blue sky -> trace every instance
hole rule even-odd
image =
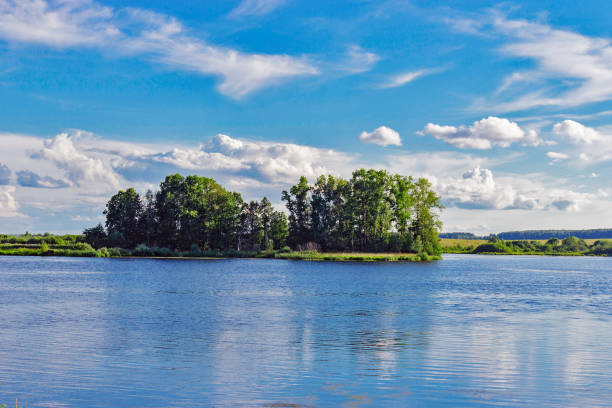
[[[133,186],[140,191],[155,187],[167,173],[178,172],[211,176],[249,200],[266,195],[280,208],[280,192],[303,174],[311,179],[327,171],[347,178],[356,167],[374,167],[430,179],[448,207],[443,214],[444,230],[484,233],[515,229],[612,227],[612,56],[611,9],[603,2],[546,1],[505,3],[477,1],[465,2],[386,1],[320,2],[289,0],[248,0],[205,2],[0,0],[0,223],[2,231],[77,232],[100,221],[105,201],[116,189]]]

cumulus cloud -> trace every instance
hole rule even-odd
[[[376,144],[382,146],[387,146],[392,145],[401,146],[401,138],[398,132],[386,126],[381,126],[370,132],[363,131],[360,135],[360,140],[365,143],[371,143]]]
[[[556,29],[547,24],[519,19],[510,19],[500,11],[494,11],[475,20],[464,18],[447,19],[455,29],[472,34],[478,33],[503,39],[504,43],[500,48],[501,53],[507,56],[533,60],[535,68],[522,72],[516,72],[506,78],[496,94],[507,91],[512,95],[510,102],[504,94],[502,102],[486,101],[486,108],[504,112],[522,110],[543,106],[578,106],[588,103],[605,101],[612,98],[612,47],[610,39],[586,36],[569,30]],[[528,82],[528,87],[519,87]]]
[[[465,172],[461,178],[438,183],[435,187],[440,193],[447,205],[470,209],[485,209],[508,210],[516,209],[531,210],[547,210],[554,209],[566,211],[579,211],[594,200],[607,197],[607,193],[600,191],[596,193],[583,193],[561,188],[548,186],[520,177],[506,177],[496,181],[491,170],[477,166],[471,170]]]
[[[512,143],[521,142],[526,145],[535,146],[545,143],[538,135],[536,131],[531,129],[526,132],[520,128],[518,124],[507,119],[491,116],[474,122],[470,127],[462,126],[458,127],[452,126],[445,126],[429,123],[424,128],[423,133],[433,135],[436,139],[441,140],[450,145],[463,149],[489,149],[494,145],[502,147],[509,147]]]
[[[237,165],[235,170],[247,174],[254,175],[268,181],[293,181],[302,174],[311,178],[326,173],[334,173],[339,169],[343,169],[355,160],[353,156],[330,149],[322,149],[309,146],[287,143],[280,143],[242,140],[233,138],[227,135],[219,134],[213,140],[208,148],[211,153],[221,155],[227,160],[236,160]]]
[[[171,167],[164,170],[173,172],[172,168],[200,172],[212,173],[224,178],[238,176],[260,180],[267,183],[281,184],[295,181],[301,174],[311,178],[324,173],[336,173],[350,168],[355,162],[356,156],[330,149],[322,149],[310,146],[288,143],[258,141],[234,138],[225,134],[218,134],[212,138],[210,142],[192,146],[169,147],[165,146],[141,146],[135,143],[110,143],[94,138],[77,138],[78,145],[77,150],[96,160],[112,174],[139,170],[141,174],[147,174],[160,163]]]
[[[12,173],[8,166],[4,165],[5,164],[0,163],[0,186],[2,185],[6,185],[10,183],[11,175]]]
[[[195,174],[213,177],[226,187],[241,192],[246,200],[268,196],[274,201],[279,199],[278,193],[304,175],[311,180],[325,172],[348,178],[355,168],[366,167],[385,168],[393,172],[430,179],[450,211],[461,210],[514,211],[573,211],[572,220],[593,217],[603,212],[584,213],[575,211],[604,207],[609,201],[604,191],[585,193],[564,186],[564,181],[541,174],[522,175],[516,174],[494,175],[490,168],[515,161],[521,155],[513,153],[493,158],[482,157],[462,152],[427,152],[417,153],[399,152],[385,157],[382,163],[367,161],[359,155],[305,145],[243,139],[220,134],[199,145],[174,145],[124,142],[101,138],[81,131],[46,140],[34,137],[0,134],[8,150],[0,150],[0,161],[19,172],[29,171],[37,175],[50,175],[69,184],[69,187],[38,189],[9,186],[0,187],[0,212],[14,214],[27,213],[33,208],[45,209],[52,208],[59,215],[48,221],[59,231],[71,217],[93,217],[100,214],[110,194],[120,188],[134,187],[142,192],[155,187],[166,175],[175,172]],[[22,221],[14,221],[11,228],[27,228]],[[475,221],[489,212],[473,211]],[[42,177],[30,176],[32,180],[54,181]]]
[[[612,160],[612,133],[603,132],[572,120],[565,120],[558,123],[553,126],[553,133],[558,136],[569,140],[576,148],[572,150],[572,154],[577,154],[580,159],[586,163],[597,163]]]
[[[21,186],[25,187],[40,188],[66,188],[70,186],[70,184],[64,180],[53,178],[49,176],[41,176],[31,171],[27,170],[17,171],[17,183]]]
[[[52,162],[59,168],[65,171],[67,179],[77,185],[81,185],[85,183],[99,184],[108,187],[117,189],[120,185],[118,177],[111,167],[107,165],[100,159],[88,156],[74,145],[73,138],[66,133],[56,135],[53,139],[44,140],[44,148],[30,156],[35,159],[48,160]]]
[[[13,195],[16,189],[14,186],[0,186],[0,218],[24,217],[18,212],[19,206]]]
[[[293,77],[318,74],[318,70],[304,58],[285,55],[276,55],[245,53],[231,48],[209,44],[191,35],[180,22],[169,16],[135,8],[119,9],[103,6],[93,1],[27,0],[1,0],[0,5],[0,39],[18,43],[29,43],[61,48],[74,48],[85,47],[114,52],[123,56],[143,56],[172,67],[222,78],[218,88],[220,92],[234,98],[239,98],[263,88]],[[252,10],[265,10],[264,5],[273,2],[261,0],[247,3],[257,6]]]
[[[565,120],[558,123],[553,126],[553,131],[555,134],[567,137],[573,144],[580,144],[582,143],[590,145],[603,140],[605,138],[599,132],[592,128],[584,126],[582,124],[572,120]]]

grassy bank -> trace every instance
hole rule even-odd
[[[423,261],[430,261],[442,259],[440,256],[432,256],[424,254],[398,253],[321,253],[313,251],[293,251],[284,253],[277,253],[274,258],[281,259],[290,259],[316,261],[356,261],[377,262],[410,261],[414,262]]]
[[[58,256],[81,257],[106,257],[176,259],[213,259],[236,258],[263,258],[320,261],[430,261],[442,258],[411,253],[355,253],[339,252],[329,253],[313,251],[293,251],[288,247],[277,250],[247,251],[201,249],[194,245],[189,251],[177,251],[167,248],[153,246],[149,247],[142,244],[133,249],[117,248],[103,248],[95,249],[83,241],[83,236],[77,235],[54,236],[50,235],[29,235],[17,236],[0,235],[0,255],[15,256]]]
[[[453,239],[441,239],[441,245],[444,253],[483,254],[512,255],[535,255],[558,256],[612,256],[612,240],[603,240],[589,239],[585,240],[573,237],[570,237],[562,240],[557,239],[541,240],[518,240],[506,241],[494,238],[487,240]]]
[[[320,261],[427,261],[441,259],[440,257],[411,253],[369,253],[294,251],[287,247],[278,250],[246,251],[201,249],[194,245],[189,251],[178,251],[161,247],[149,247],[142,244],[133,249],[117,248],[94,248],[85,242],[82,235],[26,235],[19,236],[0,235],[0,255],[17,256],[57,256],[80,257],[135,257],[158,258],[202,258],[206,259],[217,258],[269,258]],[[612,240],[585,240],[571,237],[563,240],[525,240],[509,241],[497,240],[441,239],[441,245],[444,253],[520,255],[573,256],[612,256]]]

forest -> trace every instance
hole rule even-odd
[[[104,211],[105,225],[100,224],[84,231],[85,241],[94,248],[113,248],[137,255],[160,255],[187,251],[204,254],[249,251],[300,251],[323,252],[337,251],[378,253],[387,252],[397,253],[402,252],[438,256],[441,252],[438,234],[440,228],[439,211],[444,207],[426,179],[417,179],[380,170],[359,169],[347,180],[329,175],[320,176],[312,185],[304,176],[289,189],[280,193],[287,212],[275,210],[268,198],[264,197],[259,201],[244,201],[239,193],[227,191],[213,179],[194,175],[184,177],[179,174],[168,175],[156,191],[148,191],[142,196],[132,188],[119,191],[110,198]]]

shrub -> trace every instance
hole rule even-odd
[[[118,257],[122,256],[121,253],[121,249],[119,248],[114,247],[108,249],[108,253],[110,257]]]
[[[301,252],[308,251],[313,252],[320,252],[321,250],[321,245],[315,242],[310,241],[304,244],[301,244],[297,245],[297,250]]]
[[[153,252],[146,244],[142,243],[143,244],[139,244],[132,252],[132,256],[141,256],[143,257],[148,256],[152,256]]]
[[[79,250],[87,251],[91,251],[94,250],[89,243],[79,242],[74,245],[74,249]]]
[[[190,247],[189,254],[188,253],[189,256],[198,257],[202,256],[202,251],[196,243],[192,243]],[[211,251],[207,251],[205,252],[209,252]]]
[[[496,240],[498,241],[489,241],[488,243],[482,244],[474,249],[473,253],[512,253],[511,249],[507,246],[502,241]]]

